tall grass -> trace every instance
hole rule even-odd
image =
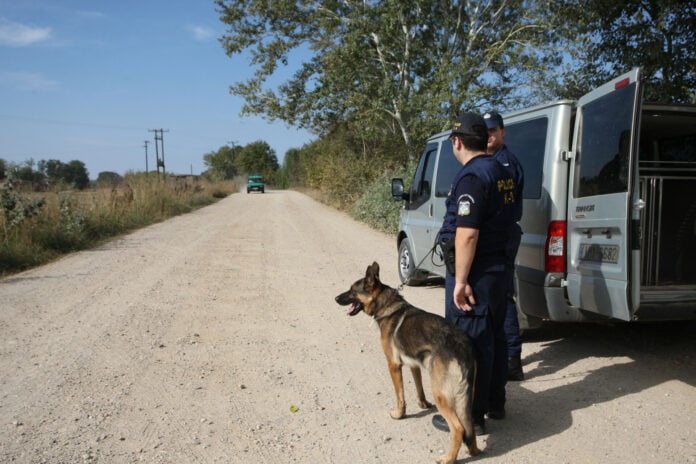
[[[32,193],[7,192],[7,183],[0,188],[8,199],[2,203],[3,214],[0,218],[0,275],[16,272],[45,263],[66,253],[94,246],[109,238],[207,205],[238,190],[233,182],[210,183],[202,179],[164,178],[153,175],[134,174],[127,176],[120,186],[82,191],[59,191]],[[26,205],[32,205],[31,214],[21,214]]]

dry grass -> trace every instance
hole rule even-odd
[[[3,213],[0,217],[0,275],[16,272],[45,263],[65,253],[91,247],[117,235],[205,206],[239,190],[233,182],[210,183],[201,179],[185,178],[161,178],[137,174],[127,176],[122,184],[116,187],[79,191],[56,191],[37,193],[13,193],[18,202],[14,207],[3,204]],[[7,209],[14,208],[15,214],[23,204],[30,204],[40,197],[45,198],[45,204],[36,210],[34,215],[10,222]]]

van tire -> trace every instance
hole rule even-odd
[[[406,285],[413,286],[418,285],[423,283],[422,273],[416,270],[412,251],[411,250],[407,239],[403,239],[399,244],[398,255],[398,270],[401,283]]]

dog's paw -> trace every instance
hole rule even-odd
[[[443,455],[439,457],[435,462],[439,464],[454,464],[455,462],[455,460],[454,459],[450,459],[449,455]]]
[[[402,409],[397,409],[390,411],[390,417],[397,420],[402,419],[405,415],[405,408],[400,408]]]
[[[435,406],[427,401],[428,400],[423,399],[418,401],[418,403],[421,409],[429,409],[434,407]]]

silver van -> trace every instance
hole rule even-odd
[[[521,326],[532,327],[542,320],[564,321],[605,320],[677,320],[696,319],[696,106],[650,104],[642,101],[640,69],[636,69],[596,89],[576,101],[562,100],[504,115],[507,146],[517,155],[526,173],[523,197],[522,240],[516,261],[515,285]],[[402,179],[392,180],[392,194],[395,200],[404,200],[397,240],[399,274],[403,283],[418,284],[431,275],[444,277],[445,267],[434,243],[445,213],[445,201],[452,179],[460,167],[453,154],[448,131],[429,138],[409,190],[404,192]]]

